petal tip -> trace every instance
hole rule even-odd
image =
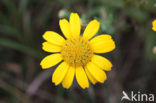
[[[100,24],[100,22],[98,20],[94,19],[93,21],[97,23],[99,26]]]
[[[40,64],[42,69],[48,69],[48,68],[44,66],[41,64]]]
[[[66,21],[66,19],[62,18],[64,19],[60,19],[59,22],[59,24],[64,21]]]
[[[67,87],[63,86],[63,88],[68,89],[71,87]]]
[[[90,87],[88,86],[84,86],[86,87],[81,87],[82,89],[86,89]]]
[[[55,80],[54,80],[52,76],[52,84],[53,82],[56,87],[57,85],[57,84]]]
[[[46,35],[50,34],[48,33],[53,31],[44,31],[46,32],[41,36],[45,39],[46,39]]]
[[[71,12],[71,15],[77,15],[79,14],[75,12]]]

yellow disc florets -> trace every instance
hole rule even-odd
[[[83,66],[85,65],[90,61],[93,54],[91,47],[88,41],[81,37],[77,37],[79,38],[73,38],[66,40],[65,44],[62,48],[62,49],[61,53],[64,60],[65,61],[71,66],[77,67],[79,66]]]

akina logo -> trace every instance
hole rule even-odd
[[[121,101],[127,100],[130,101],[140,101],[138,102],[146,101],[151,102],[155,101],[154,98],[155,100],[154,95],[155,94],[144,94],[139,91],[136,93],[132,91],[131,91],[129,96],[124,90],[122,93],[123,95],[121,99]]]

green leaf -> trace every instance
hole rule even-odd
[[[17,42],[10,40],[2,38],[0,38],[0,45],[10,48],[14,50],[16,50],[23,53],[27,54],[36,58],[39,58],[40,60],[41,56],[41,52],[38,51],[31,48],[25,46]]]
[[[147,12],[142,10],[138,8],[130,8],[126,9],[127,14],[134,19],[139,22],[144,22],[149,18],[148,14],[149,15]]]
[[[5,34],[12,35],[16,37],[19,37],[20,35],[19,31],[15,28],[13,26],[5,25],[0,25],[0,32]]]
[[[19,9],[19,10],[20,13],[24,12],[28,5],[29,1],[30,0],[20,0]]]
[[[4,4],[7,9],[11,17],[12,16],[18,17],[18,13],[14,0],[1,0],[1,4],[2,2],[3,6]]]

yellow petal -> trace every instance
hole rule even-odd
[[[51,53],[56,52],[60,52],[61,51],[61,47],[57,45],[53,44],[49,42],[45,42],[43,43],[42,44],[42,49],[48,52],[53,52]]]
[[[80,18],[78,14],[76,13],[71,13],[70,17],[69,21],[70,19],[70,27],[71,35],[74,37],[79,37],[80,36],[81,26]]]
[[[151,30],[156,31],[156,26],[151,28],[153,29]]]
[[[152,23],[153,26],[156,27],[156,21],[155,19]]]
[[[98,31],[100,26],[100,23],[96,20],[92,20],[88,25],[85,30],[83,34],[83,37],[87,39],[91,39]]]
[[[65,76],[62,82],[62,85],[63,87],[68,89],[69,88],[70,88],[74,79],[75,69],[74,67],[69,67],[69,68],[66,75]]]
[[[95,85],[98,81],[91,75],[87,68],[85,68],[85,71],[88,77],[91,82],[91,83]]]
[[[105,35],[107,34],[103,35],[100,35],[94,38],[90,41],[90,43],[94,52],[97,53],[104,53],[109,52],[115,49],[115,44],[110,35]]]
[[[85,72],[83,68],[81,67],[77,67],[76,70],[76,79],[79,85],[84,89],[89,87],[89,83]]]
[[[99,67],[104,70],[109,71],[111,70],[112,64],[109,60],[103,57],[98,55],[94,55],[92,58],[91,62],[98,66]]]
[[[65,41],[65,39],[57,33],[52,31],[47,31],[43,34],[43,38],[49,42],[53,44],[59,45],[63,45]]]
[[[71,37],[70,26],[69,22],[65,19],[63,19],[59,21],[59,24],[62,32],[66,38],[70,38]]]
[[[52,54],[47,56],[42,60],[40,64],[43,69],[46,69],[51,67],[59,63],[62,59],[62,57],[60,53],[56,53],[58,54]]]
[[[90,62],[86,65],[86,69],[88,69],[88,70],[93,77],[98,81],[101,83],[105,83],[104,82],[107,78],[107,77],[104,71],[91,62]]]
[[[61,83],[65,76],[69,68],[69,66],[66,62],[62,62],[56,69],[53,74],[52,78],[52,82],[56,84],[54,85],[57,85]]]

